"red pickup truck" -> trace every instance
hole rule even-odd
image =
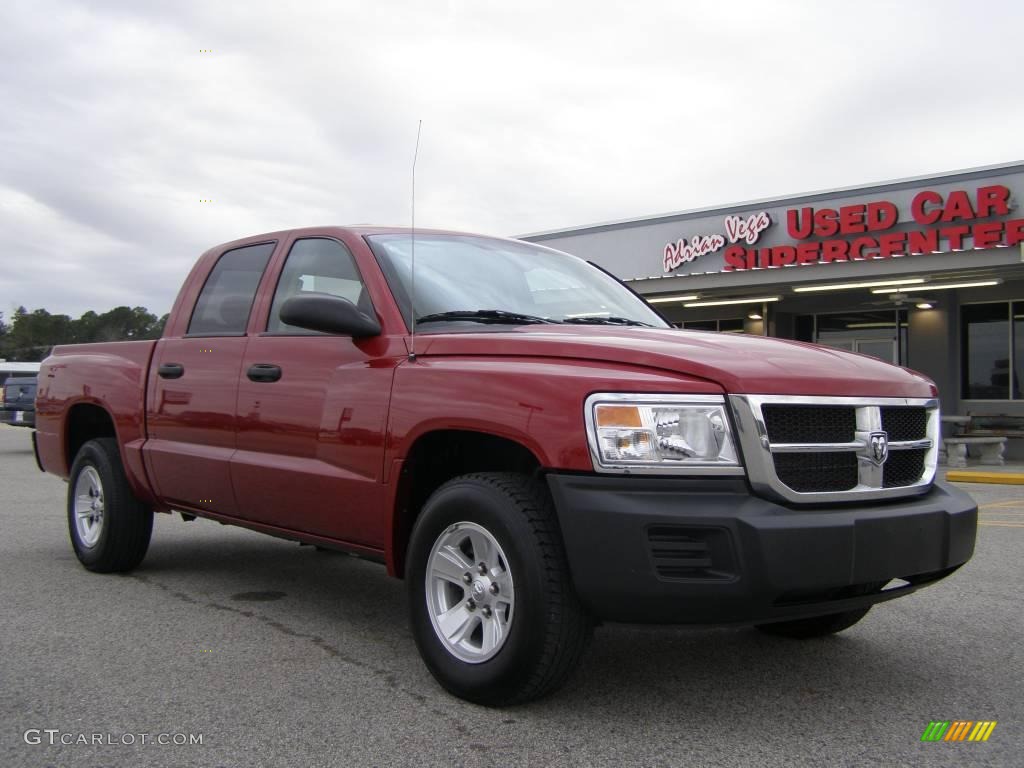
[[[408,585],[412,632],[426,665],[444,687],[458,696],[493,706],[521,702],[554,691],[575,667],[597,622],[752,624],[771,633],[812,638],[854,625],[874,605],[940,580],[970,559],[976,536],[976,506],[967,495],[935,479],[940,422],[936,387],[924,376],[866,357],[787,340],[675,330],[643,300],[610,275],[576,257],[524,242],[439,231],[322,227],[259,235],[212,248],[202,256],[180,290],[161,340],[57,347],[41,367],[35,445],[40,467],[69,480],[67,514],[72,545],[84,567],[102,573],[138,567],[148,547],[154,511],[206,518],[381,561]]]

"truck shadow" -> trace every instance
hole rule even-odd
[[[509,710],[513,721],[570,720],[568,713],[587,712],[588,727],[679,729],[684,716],[687,730],[705,727],[719,732],[739,722],[772,717],[776,708],[812,710],[856,704],[885,718],[895,679],[905,692],[919,689],[924,694],[933,689],[933,660],[926,651],[894,633],[892,623],[881,619],[883,607],[845,635],[803,642],[767,636],[751,628],[691,628],[612,625],[600,627],[576,675],[563,690],[547,699]],[[325,552],[234,530],[230,542],[218,535],[159,544],[158,538],[139,573],[140,579],[198,602],[266,624],[302,643],[309,642],[339,659],[376,671],[400,693],[422,701],[445,702],[468,715],[488,711],[448,697],[430,678],[419,659],[408,628],[405,583],[388,577],[382,566],[338,553]],[[278,593],[272,602],[233,602],[232,595],[255,592]],[[394,684],[394,670],[404,670],[403,683]]]

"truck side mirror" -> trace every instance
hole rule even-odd
[[[354,338],[369,337],[379,335],[382,329],[377,319],[368,316],[362,312],[348,299],[325,293],[309,292],[288,298],[282,305],[279,313],[281,321],[287,324],[311,330],[350,336]]]

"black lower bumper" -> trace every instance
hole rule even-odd
[[[851,610],[906,594],[946,576],[972,557],[976,534],[977,504],[965,493],[939,482],[925,495],[899,501],[814,508],[791,508],[752,495],[741,478],[659,478],[551,474],[547,478],[555,501],[574,584],[585,605],[600,619],[631,622],[705,624],[768,622]],[[895,578],[906,581],[883,588]]]

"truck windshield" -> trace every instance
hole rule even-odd
[[[415,312],[418,323],[470,322],[500,324],[524,324],[542,322],[630,325],[664,328],[669,326],[639,298],[603,272],[575,256],[523,242],[465,235],[416,234]],[[366,237],[382,267],[408,325],[412,322],[411,238],[410,234],[385,234]]]

